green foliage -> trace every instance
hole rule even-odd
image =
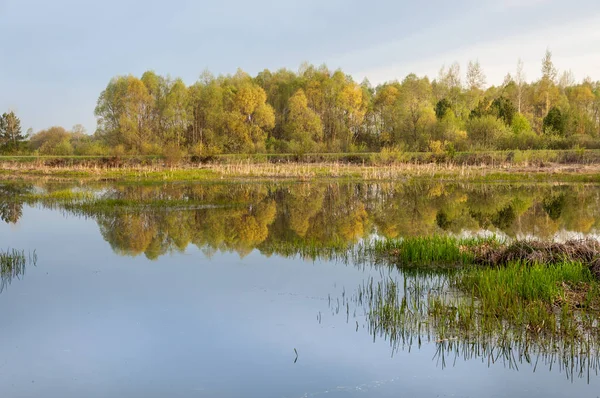
[[[372,253],[376,256],[386,256],[395,264],[399,265],[428,266],[436,265],[451,266],[459,264],[472,264],[474,260],[474,254],[469,250],[465,250],[465,248],[483,244],[498,245],[499,241],[494,237],[487,239],[470,238],[466,239],[461,239],[449,236],[433,235],[432,236],[414,237],[409,237],[402,239],[393,239],[377,240],[365,247],[364,251]],[[435,221],[438,226],[443,229],[447,229],[451,222],[445,212],[441,211],[436,214]]]
[[[556,134],[564,137],[566,125],[566,116],[556,107],[552,107],[546,116],[543,121],[543,128],[545,133],[549,135]]]
[[[452,106],[452,105],[448,99],[444,98],[442,99],[436,103],[435,109],[435,113],[438,120],[442,120],[449,110],[451,110]]]
[[[511,125],[511,128],[514,134],[519,134],[524,133],[531,132],[531,126],[528,119],[522,114],[520,113],[516,113],[513,117]]]
[[[507,132],[507,128],[501,120],[491,115],[486,115],[481,117],[475,117],[468,121],[467,126],[467,130],[468,136],[472,143],[481,148],[493,148],[495,143],[499,137]]]
[[[478,102],[476,107],[470,111],[469,118],[470,119],[478,118],[482,118],[483,116],[492,115],[491,108],[491,102],[489,98],[485,97]]]
[[[30,148],[34,151],[38,151],[39,154],[46,155],[69,155],[73,154],[73,149],[70,142],[71,134],[61,127],[52,127],[48,129],[40,131],[31,137],[29,141]]]
[[[22,133],[20,119],[12,112],[5,113],[0,116],[0,150],[4,152],[10,152],[18,149],[20,145],[25,139],[25,137]]]
[[[494,100],[491,105],[491,113],[500,119],[502,119],[507,126],[511,126],[515,115],[516,111],[515,107],[509,99],[505,97],[499,97]]]
[[[286,123],[284,127],[285,136],[290,142],[290,151],[296,154],[301,154],[317,151],[318,145],[317,143],[322,141],[323,135],[323,128],[320,117],[313,110],[308,107],[308,102],[303,90],[300,89],[290,98],[288,115]]]
[[[501,87],[485,87],[485,75],[478,62],[469,62],[466,85],[461,80],[460,65],[454,64],[441,70],[436,80],[410,74],[399,81],[387,82],[373,88],[367,80],[359,84],[343,71],[303,64],[297,73],[284,69],[273,72],[265,70],[252,77],[240,70],[236,74],[216,77],[205,71],[198,81],[188,86],[181,79],[162,76],[148,70],[140,78],[130,75],[113,77],[99,96],[95,110],[98,125],[93,137],[71,138],[67,142],[50,144],[38,153],[106,154],[108,148],[122,145],[129,154],[160,154],[167,144],[187,151],[195,147],[214,153],[240,153],[291,152],[296,155],[312,152],[374,152],[399,145],[414,151],[428,151],[430,141],[439,141],[460,151],[475,149],[509,149],[568,148],[577,145],[586,148],[600,148],[600,82],[585,81],[577,85],[567,78],[557,81],[557,72],[552,62],[552,55],[548,50],[542,62],[542,79],[529,83],[524,81],[521,65],[515,79],[509,77]],[[23,152],[23,139],[18,118],[11,112],[0,117],[0,152]],[[511,135],[491,120],[493,116],[513,131]]]
[[[493,305],[497,309],[513,307],[515,303],[540,300],[551,304],[565,295],[563,284],[573,284],[593,282],[594,278],[588,267],[578,262],[563,262],[556,264],[541,264],[537,263],[531,264],[517,261],[510,263],[504,267],[472,270],[461,276],[459,286],[466,291],[473,292],[475,296],[489,305]]]
[[[169,144],[163,148],[162,153],[164,158],[167,165],[172,166],[180,163],[184,158],[186,154],[183,150],[173,143],[174,144]]]
[[[519,133],[507,131],[503,132],[498,138],[496,146],[498,149],[505,150],[515,149],[524,150],[533,150],[544,149],[545,147],[544,137],[539,136],[531,130],[525,130]]]
[[[387,165],[395,163],[399,163],[406,159],[404,155],[406,151],[402,145],[397,145],[392,147],[386,147],[382,148],[380,152],[376,154],[371,157],[371,161],[375,164],[380,165]]]

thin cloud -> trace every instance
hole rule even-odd
[[[459,62],[464,69],[469,60],[478,59],[484,68],[489,84],[500,84],[507,73],[514,73],[518,57],[524,60],[526,76],[531,80],[539,78],[541,60],[547,47],[553,52],[553,59],[559,70],[572,70],[579,80],[589,76],[595,79],[600,79],[600,51],[589,51],[594,48],[600,48],[600,14],[583,20],[570,22],[561,26],[555,26],[537,30],[524,34],[514,35],[508,38],[478,44],[405,63],[398,63],[378,68],[369,68],[352,74],[358,79],[368,77],[372,83],[379,83],[391,80],[400,79],[410,72],[435,78],[441,66]]]

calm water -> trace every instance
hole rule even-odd
[[[0,184],[0,242],[7,247],[36,251],[39,261],[0,293],[0,387],[2,397],[384,397],[412,396],[429,397],[599,397],[600,379],[593,367],[581,373],[562,368],[558,359],[495,361],[476,353],[440,356],[440,342],[425,339],[394,350],[384,336],[373,337],[365,323],[365,314],[337,304],[367,280],[394,277],[402,279],[401,271],[316,256],[325,247],[342,248],[374,235],[396,237],[439,233],[460,234],[493,233],[509,237],[536,237],[559,240],[570,237],[597,236],[600,226],[600,187],[577,185],[466,186],[431,183],[405,184],[170,184],[150,186],[106,185],[80,186],[36,183],[31,185]],[[107,205],[86,208],[34,197],[34,193],[67,191],[89,191]]]

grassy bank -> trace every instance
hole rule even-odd
[[[39,156],[35,155],[15,156],[0,156],[0,163],[32,164],[54,167],[84,166],[89,167],[157,166],[168,165],[192,165],[254,163],[301,163],[310,164],[331,163],[354,164],[373,166],[396,164],[450,164],[458,166],[495,166],[504,164],[542,167],[547,164],[600,164],[600,150],[590,149],[574,149],[570,150],[521,150],[499,151],[473,151],[449,153],[443,152],[413,152],[386,150],[379,152],[286,154],[219,154],[200,156],[185,156],[176,158],[154,155],[88,156]]]
[[[495,238],[475,239],[462,239],[450,237],[429,237],[376,242],[365,245],[361,252],[371,258],[401,267],[414,266],[429,270],[432,265],[451,267],[451,272],[430,274],[406,273],[403,283],[388,278],[376,283],[372,281],[360,287],[355,297],[356,303],[366,307],[370,329],[374,335],[383,336],[390,339],[394,346],[405,344],[408,339],[424,334],[438,342],[464,343],[463,350],[471,343],[481,348],[512,349],[517,346],[521,354],[534,347],[541,352],[577,355],[598,355],[600,327],[597,321],[600,310],[600,242],[588,240],[554,243],[535,241],[504,242]]]
[[[593,240],[573,240],[562,243],[535,241],[520,241],[506,242],[494,236],[486,238],[458,238],[450,236],[432,236],[401,239],[388,239],[369,242],[358,248],[360,255],[373,260],[387,262],[400,266],[444,266],[449,267],[477,265],[496,268],[516,263],[523,266],[540,264],[550,266],[567,262],[573,262],[585,265],[591,273],[600,279],[600,242]]]
[[[557,367],[570,379],[577,377],[588,379],[600,369],[600,326],[597,319],[600,314],[600,282],[586,256],[591,242],[574,242],[560,246],[539,243],[519,260],[505,253],[522,253],[525,242],[507,243],[492,239],[478,240],[434,237],[383,242],[369,246],[370,250],[389,264],[403,265],[399,277],[393,272],[377,281],[372,278],[363,283],[355,292],[330,301],[333,314],[341,313],[359,330],[361,321],[374,338],[389,341],[392,351],[409,350],[428,342],[436,345],[435,359],[443,368],[461,359],[478,359],[489,365],[499,363],[516,370],[524,363],[531,364],[534,370],[543,367]],[[446,272],[431,272],[431,264],[453,264],[458,266]],[[487,264],[491,251],[506,259],[505,263]],[[600,254],[596,242],[594,260]],[[408,264],[426,268],[406,268]],[[356,321],[350,321],[352,313]]]
[[[143,182],[162,181],[197,181],[267,179],[309,180],[318,179],[352,179],[385,181],[414,178],[435,178],[443,180],[461,180],[475,182],[513,182],[517,181],[534,182],[546,181],[569,182],[600,183],[600,163],[568,163],[510,162],[471,164],[452,162],[441,163],[393,162],[388,164],[354,163],[341,161],[324,163],[296,162],[257,162],[251,159],[223,162],[167,164],[155,159],[148,162],[128,162],[113,164],[89,159],[70,162],[75,158],[62,158],[57,160],[31,159],[24,161],[16,161],[0,159],[0,179],[39,177],[55,179],[81,179]]]
[[[512,262],[501,268],[466,268],[454,273],[429,278],[405,276],[402,281],[389,278],[376,282],[372,280],[364,284],[348,299],[342,298],[341,306],[348,313],[360,314],[355,307],[363,309],[366,315],[366,326],[374,337],[389,340],[393,351],[412,348],[425,342],[436,343],[437,349],[434,358],[444,367],[462,358],[466,360],[477,358],[490,365],[498,362],[506,367],[518,369],[521,363],[531,363],[534,370],[545,365],[551,369],[555,365],[571,379],[575,377],[588,378],[600,369],[600,329],[597,322],[600,306],[600,286],[587,267],[579,263],[567,261],[551,265]]]

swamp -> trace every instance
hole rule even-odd
[[[402,396],[597,397],[600,383],[600,186],[593,182],[562,179],[498,181],[479,178],[331,179],[256,179],[180,181],[30,177],[0,180],[0,310],[3,316],[0,350],[0,382],[8,396],[104,397],[108,396],[183,397],[391,397]]]

